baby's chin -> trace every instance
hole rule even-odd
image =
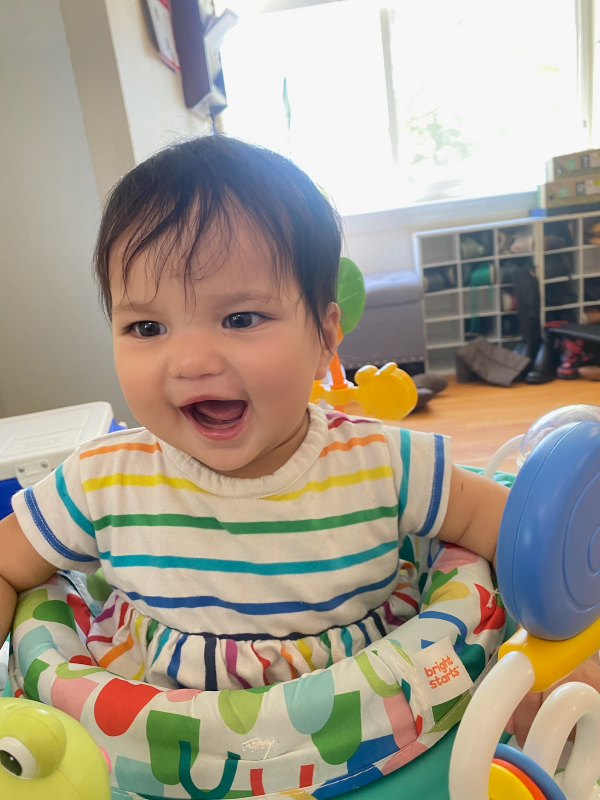
[[[189,422],[183,418],[175,420],[175,424],[168,425],[147,415],[140,414],[135,417],[141,425],[160,440],[200,462],[203,465],[215,472],[225,475],[229,474],[233,477],[241,477],[238,473],[251,465],[256,459],[252,453],[245,452],[244,443],[239,441],[205,442],[197,440],[202,435],[189,428]]]
[[[226,477],[241,479],[259,478],[273,473],[275,469],[269,467],[268,453],[265,456],[252,459],[245,459],[226,457],[215,458],[207,457],[201,457],[196,459],[213,471]]]
[[[223,441],[204,441],[204,437],[190,425],[190,421],[182,414],[170,425],[161,424],[161,420],[147,418],[146,423],[138,416],[139,422],[162,441],[193,458],[212,471],[227,477],[236,478],[258,478],[272,475],[285,464],[300,444],[303,436],[290,444],[289,439],[295,439],[295,433],[278,437],[274,434],[269,438],[262,437],[256,442],[251,430],[242,430],[239,436]],[[302,427],[308,427],[308,419],[306,411],[301,422]]]
[[[257,455],[244,453],[242,447],[233,445],[229,443],[220,443],[216,446],[210,447],[189,447],[189,441],[177,442],[164,439],[163,440],[195,459],[210,470],[226,477],[239,478],[257,478],[274,473],[275,469],[269,468],[270,452],[262,453]]]

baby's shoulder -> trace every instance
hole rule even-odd
[[[415,431],[398,426],[385,424],[379,419],[348,415],[342,412],[332,410],[323,412],[327,422],[327,450],[344,452],[349,458],[364,457],[370,454],[387,452],[393,464],[400,463],[404,454],[404,459],[418,460],[430,458],[430,451],[433,452],[442,440],[447,439],[431,432]]]
[[[323,413],[327,423],[326,444],[325,450],[350,459],[361,457],[371,454],[398,449],[399,435],[399,430],[383,424],[379,419],[350,415],[337,411],[332,410]]]
[[[160,440],[146,429],[140,428],[121,430],[102,435],[90,440],[79,446],[73,455],[81,463],[89,464],[117,460],[135,460],[140,457],[147,459],[149,455],[162,456],[162,448]]]
[[[383,442],[391,439],[395,441],[400,438],[400,429],[392,426],[386,425],[379,419],[347,414],[336,410],[326,411],[320,410],[327,421],[327,438],[331,441],[337,440],[344,442],[351,440],[368,438],[373,441],[379,441]]]
[[[128,444],[135,445],[160,445],[158,438],[144,427],[119,430],[104,434],[89,440],[80,446],[79,451],[83,453],[103,447],[108,448],[115,451],[123,448]]]

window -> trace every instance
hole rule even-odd
[[[223,115],[226,132],[266,146],[292,158],[331,196],[342,214],[367,212],[452,197],[478,197],[530,190],[543,181],[545,160],[590,146],[593,59],[592,0],[357,0],[241,0],[231,2],[225,4],[240,14],[239,24],[226,36],[221,50],[229,107]]]

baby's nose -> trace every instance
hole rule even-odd
[[[171,349],[169,361],[169,373],[171,377],[178,378],[196,379],[204,375],[213,375],[222,373],[225,366],[225,361],[216,337],[194,333],[189,333],[173,339],[171,343]]]

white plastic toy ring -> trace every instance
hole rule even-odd
[[[577,724],[575,743],[564,773],[555,776],[555,780],[565,793],[569,800],[592,800],[600,797],[600,788],[596,782],[600,773],[600,695],[591,687],[583,683],[573,682],[559,687],[547,698],[536,716],[524,746],[524,753],[535,760],[549,775],[554,775],[566,741],[573,727]]]
[[[497,744],[512,713],[534,683],[534,670],[528,658],[523,653],[515,652],[507,654],[488,675],[477,690],[466,711],[456,736],[450,764],[449,789],[451,800],[489,800],[488,788],[491,764]]]

